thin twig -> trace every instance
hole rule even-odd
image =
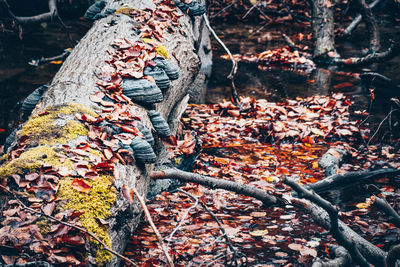
[[[210,17],[210,19],[212,19],[219,15],[220,14],[232,6],[237,2],[235,0],[234,2],[225,7],[219,11],[215,14]]]
[[[50,215],[48,215],[40,211],[37,211],[27,206],[11,191],[6,187],[0,184],[0,188],[1,188],[14,197],[14,199],[18,201],[22,208],[34,214],[38,214],[42,216],[44,216],[61,224],[68,226],[88,235],[92,238],[94,239],[104,247],[104,249],[116,256],[133,265],[134,266],[138,266],[131,260],[115,251],[107,246],[103,241],[93,234],[85,229],[75,225],[60,220]]]
[[[166,240],[168,241],[167,245],[169,245],[169,244],[172,239],[174,235],[179,229],[182,225],[184,221],[188,215],[191,210],[195,208],[198,204],[199,203],[198,198],[194,198],[195,202],[192,206],[188,208],[182,217],[182,218],[179,223],[171,233]]]
[[[343,32],[341,35],[341,37],[346,37],[351,35],[351,33],[358,25],[362,20],[362,16],[360,15],[358,15],[350,24]],[[371,9],[378,5],[383,0],[375,0],[375,1],[370,4],[369,3],[369,8]]]
[[[166,256],[168,264],[169,265],[167,266],[174,267],[174,264],[172,259],[168,252],[168,250],[166,246],[160,233],[156,227],[152,219],[149,211],[144,200],[137,190],[136,188],[131,188],[138,199],[144,212],[147,219],[157,238],[159,242],[159,244],[164,253],[165,257]]]
[[[203,14],[203,18],[207,27],[211,33],[220,45],[222,46],[229,56],[229,57],[232,62],[232,68],[230,74],[226,77],[231,80],[232,84],[232,98],[234,103],[237,104],[241,101],[240,100],[234,83],[234,77],[237,71],[237,62],[233,57],[233,56],[230,51],[224,43],[217,35],[211,26],[207,17],[206,14]]]
[[[367,143],[367,146],[369,146],[369,145],[372,140],[376,135],[380,129],[380,128],[382,125],[384,121],[385,121],[389,118],[390,114],[394,112],[394,111],[398,111],[398,109],[392,109],[386,117],[382,120],[378,126],[378,127]]]
[[[257,7],[258,3],[255,4],[246,12],[244,16],[243,15],[241,19],[245,19],[250,13],[253,9]]]
[[[66,33],[67,37],[68,38],[70,42],[72,47],[75,45],[74,43],[70,32],[65,24],[58,13],[57,11],[56,16],[62,27]]]
[[[226,232],[218,218],[203,202],[198,200],[199,199],[189,193],[180,189],[176,190],[181,193],[185,194],[193,199],[198,201],[200,204],[210,215],[216,222],[217,223],[222,234],[225,239],[227,245],[232,252],[232,257],[230,261],[231,262],[235,262],[234,266],[237,266],[237,262],[236,257],[242,258],[243,256],[245,259],[245,263],[247,263],[247,257],[235,248],[232,244]],[[228,258],[227,257],[228,255],[226,254],[226,262],[228,262]],[[232,264],[226,263],[230,266]]]

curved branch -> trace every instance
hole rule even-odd
[[[309,200],[321,207],[328,213],[330,221],[330,234],[336,239],[338,243],[344,246],[350,253],[353,258],[360,266],[364,267],[368,267],[370,266],[368,262],[361,253],[358,247],[354,245],[354,241],[348,236],[346,236],[340,228],[339,223],[338,215],[338,211],[337,207],[335,207],[328,201],[324,199],[314,192],[308,190],[303,187],[298,183],[292,179],[284,177],[283,182],[297,192],[301,197]]]
[[[351,262],[351,257],[349,253],[344,247],[332,245],[330,249],[330,250],[335,256],[335,258],[331,260],[323,262],[321,261],[317,261],[313,263],[312,267],[343,267],[350,266]]]
[[[350,172],[339,174],[332,175],[324,179],[312,184],[305,186],[305,188],[309,190],[314,190],[317,194],[340,187],[344,185],[347,186],[351,184],[358,183],[369,180],[373,179],[377,179],[386,176],[393,176],[399,174],[400,170],[392,168],[384,168],[386,169],[371,170],[373,171],[367,170]]]
[[[390,60],[396,56],[400,53],[400,45],[396,43],[391,43],[393,44],[389,47],[387,51],[370,54],[364,57],[353,57],[346,59],[339,58],[335,58],[334,57],[333,62],[339,65],[350,66],[357,66],[366,65],[374,63],[387,61]]]
[[[214,178],[209,177],[198,174],[192,173],[170,168],[165,170],[152,172],[150,176],[151,179],[177,179],[181,181],[188,182],[193,182],[202,185],[206,186],[213,189],[216,188],[223,189],[234,192],[240,194],[253,197],[261,201],[266,205],[273,205],[279,203],[278,199],[264,191],[264,190],[249,186],[230,181]]]
[[[6,0],[0,0],[6,7],[10,16],[20,24],[40,23],[41,22],[53,21],[53,19],[57,17],[58,13],[57,8],[57,1],[55,0],[49,0],[48,4],[49,8],[49,12],[40,14],[38,15],[25,17],[19,16],[17,16],[12,12],[8,3]]]
[[[365,0],[355,0],[355,2],[356,6],[360,9],[360,13],[365,23],[367,29],[369,33],[370,43],[370,53],[374,53],[379,50],[380,46],[379,33],[376,21],[372,12],[368,5],[366,4]]]
[[[380,198],[375,196],[372,197],[373,203],[373,205],[384,212],[390,219],[390,220],[396,227],[400,228],[400,216],[390,205],[384,198]]]
[[[359,25],[362,20],[362,16],[360,15],[358,15],[350,24],[343,32],[341,35],[341,37],[345,37],[350,36],[353,30]],[[369,5],[368,4],[369,9],[373,9],[375,7],[384,0],[376,0]]]
[[[395,245],[397,246],[392,247],[389,251],[385,260],[385,266],[388,267],[396,267],[396,263],[399,259],[400,261],[400,245]]]

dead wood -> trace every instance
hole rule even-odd
[[[396,227],[400,228],[400,216],[396,210],[392,207],[390,205],[386,200],[386,199],[373,196],[372,199],[372,204],[380,210],[384,212],[389,218],[389,219]]]
[[[253,187],[248,186],[234,182],[205,176],[203,175],[187,172],[176,169],[169,168],[161,171],[156,171],[150,174],[150,179],[175,179],[186,182],[191,182],[206,186],[213,189],[218,188],[253,197],[261,201],[267,206],[279,204],[279,200],[275,197],[260,189]]]
[[[315,183],[305,186],[306,189],[315,191],[318,194],[325,192],[329,190],[336,189],[358,183],[363,183],[373,179],[377,179],[388,176],[393,176],[399,174],[400,170],[391,168],[385,168],[387,169],[371,170],[373,171],[367,170],[350,172],[341,174],[336,174],[328,177]]]
[[[91,101],[91,96],[100,90],[97,85],[98,79],[97,74],[101,73],[101,68],[108,65],[105,60],[109,59],[108,50],[114,50],[111,46],[115,39],[121,39],[125,38],[135,41],[140,39],[132,26],[134,22],[131,17],[120,14],[113,14],[95,22],[93,26],[72,51],[55,76],[37,109],[33,112],[33,116],[48,108],[75,105],[79,104],[92,110],[99,110],[103,107]],[[107,231],[112,245],[112,250],[118,253],[122,253],[133,231],[139,223],[142,211],[137,197],[131,204],[123,195],[123,188],[135,188],[143,197],[147,193],[150,179],[149,174],[154,168],[154,164],[125,164],[120,163],[115,164],[115,171],[109,174],[114,180],[113,185],[117,191],[116,200],[112,205],[110,212],[112,216],[108,218],[104,227]],[[188,93],[188,88],[198,73],[200,62],[194,48],[194,31],[199,31],[204,33],[203,29],[193,27],[191,19],[186,15],[182,14],[179,28],[173,33],[165,33],[163,44],[169,53],[174,64],[179,67],[179,79],[171,82],[171,86],[164,96],[164,100],[154,106],[160,113],[162,117],[167,118],[171,115],[175,116],[174,110],[180,110],[179,105],[186,104],[182,100]],[[140,1],[127,0],[121,1],[115,0],[109,2],[107,7],[117,9],[122,6],[126,6],[141,10],[148,8],[154,8],[153,2],[148,0]],[[131,103],[129,107],[132,113],[141,118],[141,122],[148,127],[152,127],[145,108]],[[69,147],[76,147],[80,142],[89,140],[85,135],[72,140],[67,140]],[[67,116],[60,114],[60,120],[64,121],[60,127],[71,122],[78,123],[74,116]],[[120,262],[119,257],[114,257],[108,266],[118,266]],[[157,141],[157,145],[154,149],[158,157],[162,143]],[[37,142],[24,148],[27,152],[38,146]],[[52,141],[53,136],[48,136],[48,142]],[[90,247],[90,251],[96,252],[95,248]],[[61,146],[58,142],[54,147]],[[184,32],[185,36],[180,33]]]
[[[314,42],[314,47],[313,58],[325,58],[329,52],[333,52],[336,54],[334,35],[334,1],[316,0],[312,0],[310,1],[312,16],[312,26]]]
[[[328,261],[317,261],[313,263],[312,267],[346,267],[351,266],[351,257],[349,253],[344,247],[340,246],[336,246],[332,245],[329,249],[331,253],[335,256],[335,258]]]
[[[342,163],[347,154],[345,150],[337,148],[331,148],[319,159],[318,164],[321,169],[325,170],[325,174],[326,176],[330,176],[336,174],[340,164]]]
[[[209,177],[197,174],[191,173],[169,168],[162,171],[158,171],[154,172],[150,175],[151,179],[177,179],[186,182],[191,182],[203,185],[213,189],[218,188],[227,190],[255,198],[261,201],[266,205],[281,205],[284,200],[271,195],[259,189],[229,181]],[[340,220],[338,220],[338,226],[344,238],[351,241],[368,261],[378,266],[383,266],[385,260],[386,254],[385,252],[360,236]],[[309,213],[316,223],[328,230],[331,228],[330,218],[328,213],[322,208],[306,200],[295,198],[289,198],[292,204],[293,204]]]
[[[382,250],[366,240],[355,232],[350,228],[346,224],[339,220],[339,227],[343,233],[346,238],[353,241],[355,246],[357,246],[362,255],[371,263],[377,266],[383,266],[385,261],[386,253]],[[311,215],[312,219],[318,224],[329,231],[331,225],[328,213],[324,209],[309,201],[295,198],[291,198],[291,203],[304,210]]]
[[[346,37],[350,36],[353,30],[357,28],[357,26],[361,23],[362,19],[362,16],[360,15],[358,15],[348,26],[343,32],[341,35],[341,37]],[[382,2],[384,0],[376,0],[367,6],[371,9],[375,8],[378,4]]]
[[[380,50],[380,41],[378,27],[374,16],[371,10],[364,0],[355,0],[355,2],[354,2],[359,10],[363,20],[365,22],[367,30],[369,33],[370,45],[369,49],[369,53],[374,53]]]
[[[361,253],[358,247],[354,244],[355,242],[352,238],[344,234],[344,232],[340,229],[339,225],[338,212],[339,212],[338,208],[333,206],[330,202],[324,199],[314,192],[308,190],[303,187],[298,183],[292,179],[285,177],[283,180],[284,183],[288,185],[299,194],[300,197],[307,199],[318,205],[320,207],[324,209],[328,214],[330,223],[329,230],[331,235],[336,239],[338,243],[344,247],[349,251],[351,256],[360,266],[365,267],[369,267],[369,264],[365,258]]]
[[[397,246],[393,246],[389,251],[386,258],[385,265],[387,267],[395,267],[400,265],[396,264],[400,259],[400,245],[395,245]]]
[[[0,0],[0,4],[1,3],[6,7],[9,14],[11,18],[15,20],[17,23],[22,24],[38,23],[52,21],[56,18],[58,17],[57,5],[57,1],[55,0],[49,0],[48,3],[49,8],[49,12],[40,14],[33,16],[21,17],[23,16],[17,16],[12,12],[8,3],[6,0]]]
[[[363,57],[351,57],[346,59],[340,58],[335,58],[334,57],[333,62],[339,65],[348,66],[360,66],[367,65],[380,62],[384,62],[390,60],[396,56],[400,53],[400,45],[396,43],[392,43],[391,45],[386,51],[382,52],[373,53]]]

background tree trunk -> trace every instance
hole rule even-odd
[[[312,0],[310,2],[312,14],[312,24],[313,36],[315,40],[314,45],[314,51],[313,55],[315,59],[316,58],[325,56],[329,52],[336,52],[335,46],[334,25],[334,3],[329,0]]]

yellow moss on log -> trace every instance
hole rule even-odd
[[[79,221],[83,227],[100,239],[111,248],[112,245],[106,227],[99,223],[99,219],[106,219],[112,215],[110,211],[111,207],[116,200],[116,190],[112,184],[112,176],[100,175],[94,181],[86,179],[85,181],[92,186],[89,193],[80,192],[73,188],[72,185],[73,178],[64,178],[59,181],[59,190],[57,196],[61,201],[61,208],[65,210],[82,210],[86,212],[81,215]],[[102,265],[112,259],[112,254],[101,248],[103,247],[94,240],[90,241],[96,246],[97,250],[96,261],[98,265]]]
[[[41,145],[30,149],[22,153],[19,157],[12,160],[3,164],[0,168],[0,178],[4,178],[9,176],[13,174],[22,174],[25,172],[29,172],[40,169],[43,164],[48,164],[54,167],[63,166],[70,168],[72,168],[73,162],[67,158],[62,164],[59,157],[56,153],[61,153],[61,149],[45,145]]]
[[[58,143],[64,144],[68,141],[76,138],[80,135],[86,135],[88,131],[85,125],[81,122],[76,120],[73,116],[76,113],[85,113],[96,117],[96,113],[92,110],[80,104],[70,104],[66,105],[62,105],[50,107],[43,110],[29,119],[19,132],[19,136],[28,136],[28,142],[36,142],[39,144],[54,145]]]

